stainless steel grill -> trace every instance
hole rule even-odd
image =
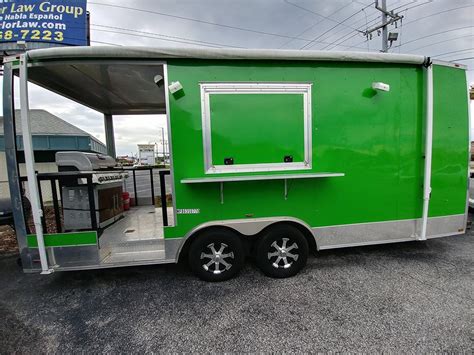
[[[69,174],[67,178],[63,181],[61,190],[62,194],[61,197],[64,220],[64,227],[65,231],[81,230],[93,229],[93,222],[91,218],[91,206],[94,206],[96,217],[96,223],[98,228],[104,228],[123,217],[123,209],[122,196],[124,179],[128,176],[126,172],[114,169],[116,164],[112,157],[100,154],[71,151],[68,152],[56,152],[56,163],[60,172],[92,173],[92,190],[87,185],[86,179]],[[93,204],[91,204],[90,197],[91,192],[93,196]]]

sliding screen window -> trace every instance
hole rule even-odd
[[[209,174],[217,173],[262,172],[294,170],[311,169],[312,162],[311,115],[311,83],[232,83],[201,83],[201,98],[205,171]]]

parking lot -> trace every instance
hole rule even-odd
[[[228,282],[213,284],[197,280],[184,265],[169,265],[59,273],[48,276],[22,274],[13,255],[0,257],[0,347],[2,353],[19,352],[141,352],[145,351],[178,352],[266,351],[289,352],[343,351],[364,352],[469,352],[472,346],[473,262],[474,235],[471,231],[464,235],[426,241],[325,251],[311,258],[302,273],[290,279],[277,280],[264,277],[250,261],[239,277]]]
[[[151,192],[151,178],[149,170],[135,170],[136,186],[136,190],[140,205],[146,204],[150,204]],[[160,184],[159,171],[164,169],[153,169],[153,178],[154,196],[161,196]],[[134,191],[133,176],[132,172],[129,172],[129,177],[125,181],[125,190],[129,192],[131,197],[135,199]],[[165,175],[165,179],[166,193],[169,194],[171,193],[171,182],[170,175]]]

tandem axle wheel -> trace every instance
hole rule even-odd
[[[224,228],[204,230],[192,243],[189,250],[188,258],[191,269],[201,279],[212,282],[225,281],[237,275],[243,267],[246,255],[242,237],[234,231]],[[284,278],[296,275],[305,265],[307,260],[309,249],[307,240],[299,229],[289,224],[279,224],[266,229],[256,241],[256,264],[265,275],[276,278]]]

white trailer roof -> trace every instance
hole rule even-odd
[[[90,47],[68,47],[31,50],[27,52],[29,62],[33,62],[28,71],[28,77],[30,81],[59,94],[106,114],[166,114],[165,87],[155,85],[153,78],[158,75],[165,76],[162,62],[170,58],[207,59],[224,60],[328,61],[343,62],[370,62],[421,65],[430,59],[423,56],[386,53],[314,51],[282,50],[183,48],[123,47],[94,46]]]
[[[183,48],[124,46],[120,47],[102,46],[94,46],[90,47],[70,47],[39,49],[28,51],[29,60],[73,59],[108,58],[151,59],[185,58],[206,59],[237,60],[291,60],[368,62],[411,64],[423,64],[428,59],[424,56],[418,55],[368,52],[288,50],[272,49],[237,49]]]

